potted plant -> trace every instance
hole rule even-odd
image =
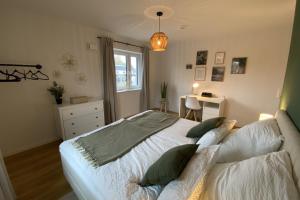
[[[53,81],[53,86],[47,89],[51,94],[52,95],[54,96],[57,104],[62,104],[62,98],[64,91],[64,87],[62,85],[58,85],[56,81]]]
[[[167,92],[168,84],[164,82],[162,83],[161,84],[161,99],[162,101],[166,101],[167,99]]]

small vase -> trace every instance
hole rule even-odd
[[[58,104],[62,104],[62,97],[58,97],[57,99],[56,97],[56,103]]]

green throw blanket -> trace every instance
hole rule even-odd
[[[95,167],[98,167],[107,163],[113,161],[122,156],[128,152],[134,147],[152,135],[170,126],[175,123],[178,119],[178,117],[168,114],[160,112],[150,111],[142,115],[130,120],[126,119],[120,123],[103,129],[99,131],[84,137],[81,137],[74,142],[74,144],[78,149],[82,151],[83,155],[89,160],[90,160]]]

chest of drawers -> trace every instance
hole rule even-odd
[[[70,105],[61,105],[56,107],[57,111],[57,125],[61,135],[64,140],[67,140],[80,135],[84,133],[89,132],[104,126],[104,121],[103,100],[96,100],[90,102],[78,104]]]

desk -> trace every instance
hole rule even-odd
[[[186,96],[196,97],[202,106],[203,107],[202,112],[202,121],[212,118],[223,116],[224,116],[225,97],[203,97],[199,95],[186,95],[180,97],[179,110],[179,117],[183,118],[185,117],[187,112],[187,108],[185,106],[185,102]]]

